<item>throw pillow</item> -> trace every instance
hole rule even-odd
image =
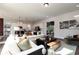
[[[21,50],[22,51],[27,50],[31,48],[31,46],[29,42],[29,41],[30,40],[24,39],[17,44],[18,46]]]

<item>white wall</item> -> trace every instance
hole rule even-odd
[[[24,29],[28,30],[28,25],[27,27],[28,24],[32,25],[33,24],[29,22],[25,22],[25,21],[20,23],[19,25],[18,21],[19,18],[18,17],[16,18],[11,17],[15,15],[8,12],[1,9],[0,10],[0,18],[3,18],[4,20],[4,25],[7,24],[11,24],[12,27],[16,26],[20,26],[20,25],[23,26]],[[2,37],[1,35],[0,37]],[[5,33],[4,32],[4,34],[5,34]]]
[[[72,16],[77,15],[79,14],[79,10],[76,11],[75,11],[64,14],[54,17],[50,18],[48,18],[39,22],[33,25],[35,26],[32,27],[39,26],[40,26],[42,30],[42,33],[45,34],[46,34],[46,22],[53,21],[55,22],[54,31],[54,33],[55,37],[62,38],[63,38],[70,35],[79,34],[79,29],[70,29],[72,30],[68,29],[60,29],[59,25],[60,27],[59,22],[65,21],[68,20],[76,19],[79,23],[79,17],[75,18]]]
[[[20,22],[19,24],[19,22],[15,22],[9,21],[4,19],[4,26],[6,24],[10,24],[11,26],[10,32],[13,28],[13,27],[20,26],[24,27],[22,28],[26,30],[32,29],[28,27],[28,25],[32,25],[32,24],[28,22],[29,23],[24,22]],[[5,27],[4,30],[5,31]],[[5,32],[4,33],[5,36]]]
[[[56,22],[55,23],[54,29],[55,37],[65,37],[69,35],[79,34],[79,30],[78,29],[74,30],[64,29],[61,30],[59,27],[59,22],[61,22],[66,20],[77,19],[75,20],[79,21],[79,18],[75,18],[72,16],[79,14],[79,10],[75,11],[64,14],[54,17],[48,18],[39,22],[35,23],[33,27],[33,24],[29,23],[30,22],[25,23],[21,23],[22,26],[26,29],[27,29],[27,24],[31,24],[33,29],[35,26],[40,26],[41,30],[43,34],[46,34],[46,22],[52,21]],[[12,20],[14,19],[14,17],[13,19],[11,14],[6,12],[7,11],[0,10],[0,17],[4,18],[4,24],[7,23],[9,23],[13,26],[18,26],[19,24],[18,25],[17,21]],[[7,15],[7,16],[6,17],[6,15]]]
[[[5,21],[4,19],[4,24],[11,24],[12,27],[19,26],[23,26],[24,29],[28,30],[28,26],[29,24],[32,25],[31,23],[26,23],[20,22],[20,25],[19,22],[15,22]]]
[[[26,29],[28,29],[28,25],[27,27],[28,24],[32,25],[32,23],[28,22],[26,22],[23,20],[24,21],[19,24],[18,22],[19,18],[19,14],[17,18],[15,17],[14,19],[14,16],[16,16],[16,14],[13,14],[7,10],[6,11],[2,9],[0,9],[0,17],[4,19],[4,25],[7,24],[7,23],[12,25],[13,26],[17,26],[21,25],[22,26]]]

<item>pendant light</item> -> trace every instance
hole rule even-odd
[[[50,6],[49,5],[49,3],[44,3],[43,5],[46,7]]]

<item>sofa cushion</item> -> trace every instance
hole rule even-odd
[[[31,46],[29,40],[25,39],[22,40],[17,44],[21,51],[27,50],[31,48]]]

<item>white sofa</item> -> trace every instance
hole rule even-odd
[[[23,51],[21,52],[17,45],[16,41],[13,39],[15,39],[13,35],[10,35],[7,39],[1,53],[1,55],[21,55],[19,54],[23,55],[27,55],[35,51],[40,49],[44,49],[44,46],[42,45],[38,46],[33,42],[30,40],[29,41],[32,47],[32,48],[25,51]],[[42,52],[42,51],[41,50],[41,52]]]

